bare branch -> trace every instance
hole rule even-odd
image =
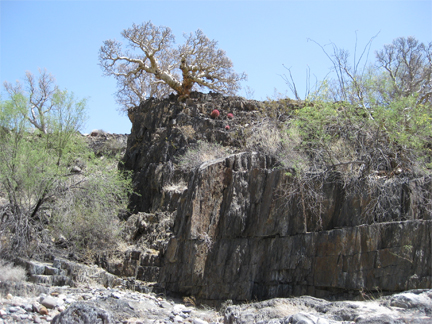
[[[283,65],[285,69],[287,69],[289,73],[289,78],[285,75],[282,76],[283,79],[290,89],[291,91],[294,95],[297,100],[301,100],[300,95],[299,97],[295,82],[292,76],[291,70],[291,66],[290,68],[288,68],[284,65]]]
[[[365,103],[363,78],[364,78],[364,67],[362,73],[362,74],[357,73],[359,64],[360,64],[365,54],[370,49],[371,43],[378,34],[371,38],[363,50],[360,58],[356,61],[357,43],[357,39],[356,42],[354,57],[354,68],[348,64],[349,52],[343,49],[339,49],[334,43],[329,43],[332,46],[333,54],[329,54],[323,46],[313,40],[310,40],[318,45],[333,64],[333,68],[337,76],[337,86],[331,90],[335,95],[335,100],[340,101],[354,102],[362,107],[369,119],[373,120],[373,116]]]
[[[427,45],[421,43],[413,37],[405,38],[401,37],[396,39],[390,45],[385,45],[383,50],[377,52],[376,55],[379,66],[383,68],[391,79],[395,95],[399,97],[407,97],[417,93],[420,102],[430,101],[430,93],[432,89],[432,42]]]

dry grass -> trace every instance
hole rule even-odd
[[[263,152],[267,155],[275,156],[279,154],[283,147],[283,143],[286,138],[286,134],[273,123],[268,121],[264,121],[254,127],[251,133],[251,136],[247,138],[246,147],[251,150]]]
[[[216,143],[211,143],[204,141],[199,141],[195,146],[188,149],[184,155],[179,158],[179,165],[181,169],[185,170],[189,170],[199,166],[200,165],[205,162],[214,160],[223,157],[227,155],[227,149],[221,145]]]
[[[181,181],[177,183],[171,183],[166,185],[161,189],[164,191],[172,192],[177,193],[181,193],[187,189],[187,185],[185,181],[181,180],[183,181]]]
[[[265,119],[263,122],[253,127],[250,134],[246,141],[246,148],[249,150],[256,151],[275,158],[286,168],[302,169],[306,167],[307,159],[297,150],[297,146],[301,143],[301,137],[294,129],[290,129],[286,124],[280,123]]]
[[[9,263],[3,260],[0,260],[0,281],[11,281],[18,282],[25,281],[26,279],[26,272],[24,268],[17,266],[15,266],[11,263]]]
[[[196,133],[194,129],[191,125],[185,125],[187,126],[182,126],[178,127],[181,132],[187,139],[191,139],[195,138],[195,135]]]

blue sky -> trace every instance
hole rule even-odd
[[[83,132],[99,129],[115,133],[130,133],[131,124],[127,117],[118,113],[114,97],[116,83],[112,78],[102,76],[102,71],[98,64],[98,51],[104,40],[115,38],[122,41],[120,32],[134,23],[138,24],[150,20],[155,24],[171,27],[179,44],[183,41],[183,34],[200,29],[211,39],[217,40],[220,48],[226,51],[228,57],[233,61],[236,72],[247,72],[248,80],[242,84],[254,91],[254,99],[262,100],[273,96],[275,92],[286,93],[289,89],[280,75],[286,73],[283,65],[290,67],[302,95],[304,93],[306,70],[308,66],[315,77],[321,80],[329,71],[331,64],[318,46],[307,39],[309,38],[323,45],[333,42],[339,47],[354,51],[357,31],[358,47],[362,48],[372,36],[380,32],[372,44],[370,59],[374,59],[374,52],[401,36],[414,36],[421,41],[428,43],[432,41],[432,0],[392,1],[388,0],[374,1],[350,0],[340,1],[178,1],[8,1],[0,0],[0,80],[13,82],[24,77],[26,70],[37,74],[38,68],[45,68],[54,75],[60,88],[73,91],[78,98],[88,98],[89,118]],[[246,92],[242,89],[238,95],[246,96]]]

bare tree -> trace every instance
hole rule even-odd
[[[57,85],[55,85],[55,78],[45,70],[39,70],[40,75],[37,80],[31,72],[27,71],[24,81],[24,87],[18,80],[15,85],[6,81],[4,83],[4,87],[11,97],[18,95],[25,95],[27,91],[28,103],[28,114],[26,113],[26,117],[31,124],[45,134],[48,132],[48,123],[46,116],[54,109],[55,105],[54,96],[59,90]]]
[[[357,40],[352,65],[349,61],[350,57],[348,50],[338,48],[334,43],[330,43],[332,50],[328,52],[324,46],[312,40],[321,48],[332,64],[337,77],[335,80],[329,80],[330,86],[329,94],[332,100],[350,102],[364,108],[367,115],[372,119],[369,109],[374,105],[387,105],[394,100],[416,96],[418,104],[432,102],[432,42],[428,44],[421,43],[413,37],[399,37],[390,44],[384,46],[382,50],[376,52],[376,66],[368,65],[368,56],[372,42],[377,35],[375,35],[369,41],[358,56],[357,53]],[[287,79],[288,86],[292,87],[293,79]]]
[[[131,74],[127,76],[117,77],[117,84],[118,90],[116,94],[116,101],[120,106],[121,110],[125,111],[130,108],[137,106],[140,102],[145,100],[150,97],[161,98],[171,94],[171,88],[163,82],[155,79],[149,74],[141,70],[138,74]]]
[[[419,103],[431,102],[432,96],[432,41],[428,44],[421,43],[413,37],[399,37],[390,44],[384,46],[384,48],[376,53],[377,60],[380,67],[384,68],[391,80],[392,88],[391,99],[394,99],[394,96],[401,97],[407,97],[411,95],[418,95]]]
[[[333,70],[336,74],[337,79],[328,81],[330,90],[331,99],[335,101],[343,101],[353,103],[364,109],[364,111],[369,118],[373,119],[371,112],[369,110],[369,105],[366,93],[368,92],[368,85],[367,78],[369,77],[368,60],[370,50],[373,40],[377,37],[379,33],[369,39],[368,43],[364,47],[360,54],[357,49],[357,32],[356,35],[356,40],[353,58],[353,64],[349,63],[350,55],[348,50],[342,49],[332,42],[329,44],[332,48],[332,52],[328,52],[323,45],[320,44],[313,40],[308,39],[318,45],[329,59],[333,66]],[[318,92],[322,91],[321,87]]]
[[[240,88],[238,82],[247,78],[244,73],[238,74],[233,71],[233,64],[223,50],[217,48],[217,42],[207,38],[200,29],[195,32],[185,36],[186,40],[183,45],[175,46],[175,39],[170,28],[153,25],[150,21],[139,25],[133,24],[131,28],[125,29],[121,34],[128,42],[129,50],[123,50],[121,43],[115,40],[106,40],[100,49],[99,56],[100,64],[105,74],[114,76],[118,82],[119,90],[117,94],[117,101],[122,106],[122,110],[126,110],[132,105],[137,106],[143,98],[151,96],[161,97],[166,95],[173,90],[182,98],[186,97],[198,86],[226,94],[233,94]]]

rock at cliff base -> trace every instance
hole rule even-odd
[[[84,324],[110,324],[115,322],[112,319],[112,315],[107,311],[86,303],[78,302],[73,304],[67,309],[53,318],[52,323],[55,324],[67,324],[71,323]]]

